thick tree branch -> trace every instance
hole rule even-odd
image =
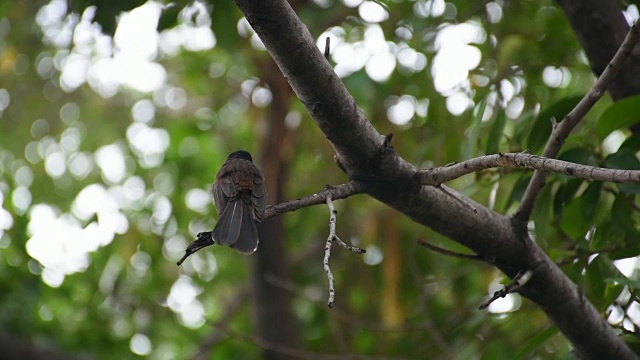
[[[550,158],[555,158],[558,154],[565,140],[573,129],[584,117],[598,100],[602,97],[607,88],[615,78],[629,57],[640,37],[640,27],[634,24],[629,31],[622,44],[601,75],[572,111],[567,114],[562,121],[555,126],[542,154],[543,157]],[[529,219],[537,196],[545,184],[546,174],[541,171],[535,171],[533,176],[524,194],[518,211],[514,217],[523,223]]]
[[[412,219],[466,246],[483,258],[492,259],[492,263],[512,278],[522,270],[531,269],[535,274],[519,291],[539,305],[573,344],[578,355],[586,359],[636,359],[635,355],[573,283],[529,237],[525,229],[515,225],[514,221],[468,199],[477,212],[435,188],[420,184],[416,168],[397,155],[392,148],[382,151],[384,139],[366,118],[320,51],[310,33],[285,0],[258,1],[252,0],[234,0],[267,48],[320,129],[335,148],[337,157],[350,179],[366,184],[365,192],[408,216]]]
[[[519,167],[527,168],[548,173],[554,173],[567,175],[588,180],[592,180],[619,183],[629,183],[640,184],[640,170],[627,170],[600,168],[532,155],[528,153],[499,153],[501,154],[488,155],[449,165],[432,169],[423,170],[418,173],[420,181],[423,185],[437,186],[443,183],[460,177],[470,173],[496,167],[514,168]]]

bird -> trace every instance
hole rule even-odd
[[[215,206],[219,216],[218,221],[213,231],[199,233],[196,240],[186,248],[184,257],[178,262],[178,266],[189,256],[202,248],[216,243],[230,247],[243,254],[253,254],[257,249],[259,241],[255,222],[262,222],[266,205],[266,195],[264,178],[261,172],[255,165],[249,152],[242,150],[238,150],[229,154],[226,160],[216,175],[216,179],[212,189]]]

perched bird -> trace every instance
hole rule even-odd
[[[231,153],[219,171],[216,176],[216,182],[213,186],[213,194],[216,208],[220,216],[217,224],[213,231],[213,239],[222,245],[230,246],[236,250],[246,254],[252,254],[258,247],[258,237],[255,222],[261,222],[265,208],[265,194],[264,179],[259,169],[253,164],[251,155],[246,151],[240,150]]]
[[[258,237],[255,222],[261,222],[266,206],[264,180],[262,173],[253,163],[251,155],[247,151],[239,150],[229,154],[225,162],[216,175],[216,180],[212,190],[215,204],[219,217],[218,223],[212,232],[205,232],[198,234],[198,239],[188,246],[183,257],[178,263],[179,266],[188,256],[204,247],[217,243],[223,245],[229,246],[238,251],[246,254],[250,254],[256,251],[258,244]]]

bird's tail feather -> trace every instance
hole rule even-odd
[[[256,226],[253,220],[253,210],[251,204],[242,202],[242,212],[243,212],[241,228],[236,243],[230,246],[241,253],[249,254],[255,252],[258,246],[258,236]]]
[[[252,211],[252,207],[250,203],[246,203],[240,198],[229,202],[221,215],[217,224],[212,233],[213,238],[218,244],[229,246],[240,252],[247,254],[251,254],[257,249],[258,239],[256,227],[253,220]]]

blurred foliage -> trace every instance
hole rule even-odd
[[[183,10],[191,2],[179,1],[164,7],[156,28],[163,34],[195,24],[213,29],[215,47],[197,51],[184,46],[152,57],[166,71],[166,81],[156,89],[142,92],[124,84],[105,94],[93,73],[71,88],[64,71],[83,73],[83,68],[66,68],[75,53],[87,57],[89,67],[114,54],[81,53],[83,25],[104,33],[88,42],[112,41],[119,16],[141,5],[141,1],[73,1],[69,10],[65,1],[4,1],[0,6],[0,184],[0,330],[89,359],[120,359],[146,356],[156,359],[190,358],[212,334],[219,337],[208,357],[214,359],[255,359],[264,345],[255,339],[249,302],[241,293],[249,286],[245,258],[224,248],[206,248],[179,267],[174,264],[197,232],[213,228],[216,219],[211,201],[198,205],[227,153],[241,147],[257,153],[265,114],[264,52],[243,24],[240,13],[229,1],[205,3],[206,15]],[[552,1],[482,2],[404,1],[384,2],[389,18],[374,26],[363,20],[356,3],[320,1],[299,3],[297,12],[315,37],[332,28],[347,44],[364,40],[368,29],[379,25],[389,49],[407,48],[425,56],[427,63],[418,70],[399,61],[387,81],[373,81],[362,67],[343,80],[379,132],[396,134],[393,144],[401,156],[420,167],[432,167],[488,153],[530,150],[537,154],[545,144],[554,116],[559,122],[591,84],[594,76],[567,22]],[[339,236],[369,250],[365,258],[336,250],[330,260],[336,277],[337,307],[326,309],[326,279],[322,266],[322,248],[328,232],[327,208],[313,207],[286,214],[286,244],[293,263],[288,289],[296,293],[292,310],[299,321],[304,351],[311,353],[349,353],[442,359],[568,358],[571,347],[538,307],[513,295],[492,312],[476,311],[478,305],[505,280],[496,270],[485,265],[439,255],[415,246],[418,238],[462,252],[461,246],[362,195],[337,203]],[[635,259],[640,255],[640,220],[636,186],[594,183],[553,174],[539,197],[532,217],[532,236],[579,286],[613,325],[637,335],[640,318],[637,293],[640,288]],[[614,104],[606,97],[590,112],[566,144],[560,158],[586,164],[639,170],[640,139],[626,128],[637,121],[637,98]],[[298,101],[292,98],[289,126],[296,127],[287,198],[296,198],[347,180],[334,164],[332,149]],[[69,273],[35,259],[28,246],[38,226],[30,221],[44,208],[86,233],[115,221],[121,226],[97,247],[78,256],[85,263]],[[439,51],[438,35],[455,24],[474,24],[483,39],[470,45],[480,51],[481,59],[460,84],[446,91],[436,91],[432,66]],[[488,170],[453,181],[450,186],[503,214],[514,212],[530,177],[529,170]],[[80,194],[90,187],[116,202],[116,221],[101,212],[78,209]],[[393,107],[405,100],[412,105],[413,115],[401,125],[391,122]],[[138,130],[157,140],[168,136],[166,147],[154,152],[146,151]],[[116,178],[111,158],[100,160],[105,151],[120,153],[124,174]],[[43,11],[45,5],[61,10],[56,23],[49,23]],[[462,95],[463,111],[453,116],[447,106]],[[620,258],[631,264],[623,274],[615,265]],[[52,238],[72,236],[49,229]],[[230,305],[239,302],[238,310],[229,316]],[[147,108],[146,118],[135,112]]]

